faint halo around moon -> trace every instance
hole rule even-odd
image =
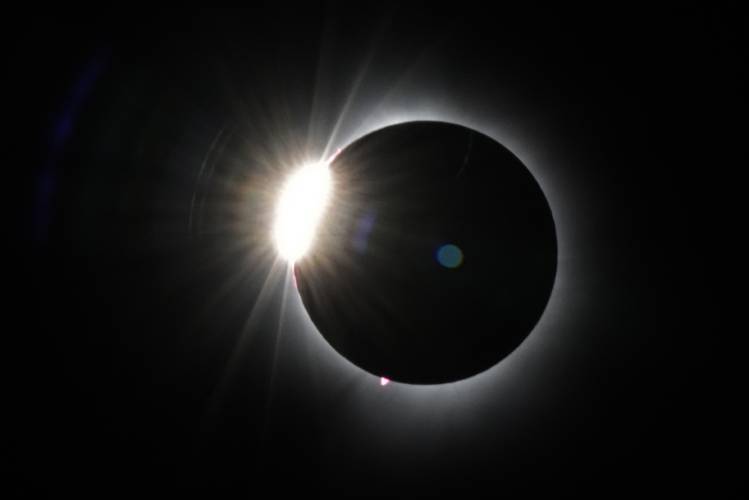
[[[329,164],[334,187],[328,207],[310,251],[294,265],[297,287],[310,317],[324,338],[344,357],[374,375],[401,382],[419,384],[447,383],[476,375],[504,359],[529,335],[544,311],[554,283],[557,261],[557,242],[551,209],[540,187],[523,163],[501,144],[480,132],[451,123],[418,121],[403,123],[379,129],[349,144]]]

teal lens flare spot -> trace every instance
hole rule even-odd
[[[447,244],[440,247],[437,252],[437,261],[443,266],[451,269],[459,267],[463,261],[463,254],[461,250],[458,246],[451,244]]]

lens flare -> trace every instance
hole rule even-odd
[[[460,266],[463,261],[463,254],[461,250],[458,246],[451,244],[447,244],[440,247],[437,252],[437,261],[444,267],[450,269],[454,269]]]
[[[286,260],[291,263],[301,258],[309,248],[314,238],[315,233],[323,214],[331,189],[331,179],[328,164],[324,162],[305,165],[294,173],[287,181],[282,189],[276,211],[274,227],[274,238],[279,254]]]

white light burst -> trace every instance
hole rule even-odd
[[[274,238],[278,251],[283,258],[291,263],[301,258],[310,247],[326,206],[331,189],[331,181],[328,163],[320,162],[306,165],[294,172],[286,182],[282,189],[276,210],[274,228]]]

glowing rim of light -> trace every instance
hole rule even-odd
[[[523,353],[533,356],[531,352],[541,349],[542,338],[546,337],[554,326],[553,320],[562,308],[562,302],[571,300],[559,295],[560,284],[569,282],[569,271],[565,257],[570,254],[576,238],[570,237],[566,222],[564,204],[558,197],[565,189],[555,191],[547,176],[551,175],[547,162],[537,157],[528,147],[528,141],[514,136],[506,126],[487,123],[483,120],[471,120],[459,114],[445,109],[437,111],[422,109],[396,112],[385,112],[372,115],[340,134],[340,123],[333,132],[324,151],[323,157],[335,151],[330,161],[341,151],[364,136],[387,127],[415,121],[431,121],[449,123],[473,129],[497,141],[513,153],[529,171],[541,189],[552,213],[557,241],[557,265],[551,292],[543,312],[535,325],[523,341],[512,353],[484,371],[463,379],[437,384],[412,384],[399,381],[398,386],[408,387],[412,394],[431,395],[448,387],[468,387],[479,391],[501,375],[510,376]],[[319,339],[342,364],[357,372],[371,376],[382,383],[381,377],[368,372],[343,356],[327,342],[312,321],[297,293],[299,307],[311,330],[317,333]]]

